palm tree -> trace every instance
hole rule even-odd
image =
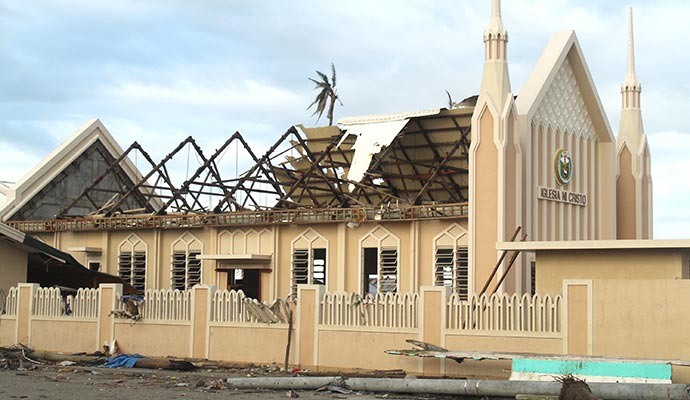
[[[448,99],[448,108],[451,109],[458,106],[461,103],[458,103],[454,102],[450,93],[447,89],[445,92],[446,92]]]
[[[320,90],[315,99],[309,106],[307,110],[316,105],[315,111],[312,115],[318,115],[317,122],[325,110],[328,102],[328,109],[327,116],[329,120],[329,125],[333,125],[333,113],[336,100],[342,105],[336,90],[336,72],[334,64],[332,62],[331,67],[332,75],[330,81],[327,75],[317,70],[316,72],[320,80],[309,78],[308,79],[316,84],[314,90]]]

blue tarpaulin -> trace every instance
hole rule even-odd
[[[144,357],[139,354],[124,354],[108,358],[105,364],[101,365],[102,367],[113,368],[125,367],[126,368],[133,368],[138,360],[144,358]]]

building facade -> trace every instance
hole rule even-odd
[[[640,100],[641,86],[635,74],[631,16],[628,70],[622,88],[622,119],[617,138],[610,126],[574,31],[555,33],[517,97],[510,86],[508,31],[501,20],[500,1],[493,0],[490,20],[483,37],[485,49],[484,68],[479,94],[451,108],[340,119],[338,127],[311,128],[291,127],[262,157],[256,156],[237,133],[220,148],[240,142],[255,163],[242,177],[224,181],[214,163],[216,155],[204,157],[196,173],[181,185],[174,185],[162,166],[183,147],[197,145],[189,138],[158,164],[149,158],[150,172],[139,170],[128,158],[138,145],[122,150],[99,120],[89,121],[7,193],[1,216],[9,224],[71,254],[86,266],[118,276],[137,289],[162,288],[187,289],[199,283],[244,290],[250,297],[267,300],[296,294],[297,284],[323,284],[327,291],[364,293],[417,292],[421,286],[449,286],[462,297],[485,290],[518,293],[539,292],[539,282],[534,279],[536,258],[528,252],[505,258],[496,243],[524,239],[530,241],[565,241],[651,238],[652,226],[650,154],[642,126]],[[201,206],[201,195],[219,199],[216,206]],[[256,200],[263,195],[277,201],[268,206]]]

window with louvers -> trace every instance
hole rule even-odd
[[[141,291],[145,290],[146,262],[146,252],[142,251],[136,251],[134,252],[122,252],[119,254],[118,271],[119,276],[125,282],[131,285],[135,289]]]
[[[293,295],[297,295],[297,284],[309,284],[309,250],[303,249],[294,249],[292,256],[292,291]]]
[[[460,295],[462,299],[467,299],[469,278],[468,257],[468,248],[459,246],[456,248],[437,248],[435,255],[435,285],[452,287],[455,292]]]
[[[398,250],[395,248],[384,248],[380,250],[379,267],[379,292],[397,292],[398,254]]]
[[[326,249],[312,249],[312,284],[317,284],[326,285]]]
[[[196,259],[196,255],[201,254],[198,252],[193,252],[175,251],[172,256],[172,264],[171,287],[175,289],[183,290],[192,288],[195,285],[201,283],[201,260]]]
[[[136,290],[141,291],[145,290],[146,264],[146,252],[136,251],[135,250],[132,271],[132,285]]]
[[[455,291],[459,294],[462,299],[466,300],[468,296],[469,286],[469,268],[468,247],[457,247],[455,254]]]
[[[186,274],[186,252],[174,252],[172,256],[172,269],[171,284],[171,288],[174,289],[184,290],[185,286]]]
[[[435,256],[435,286],[446,286],[453,287],[454,266],[453,248],[437,248]]]
[[[187,288],[190,288],[197,284],[201,284],[201,264],[202,260],[196,258],[196,256],[202,254],[198,251],[194,252],[188,252],[187,273]]]

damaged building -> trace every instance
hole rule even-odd
[[[267,300],[294,295],[298,284],[322,284],[331,292],[418,292],[421,286],[449,286],[462,297],[488,289],[516,293],[540,292],[533,255],[525,252],[511,259],[495,248],[497,243],[515,240],[556,241],[652,238],[652,194],[649,147],[641,125],[640,84],[635,75],[631,36],[629,69],[622,87],[623,111],[618,136],[612,131],[574,31],[556,32],[517,96],[511,89],[507,57],[508,33],[500,17],[500,7],[496,1],[484,38],[484,71],[479,93],[452,107],[396,114],[341,118],[336,126],[309,128],[299,125],[290,127],[267,149],[252,149],[240,132],[233,134],[213,152],[204,152],[192,137],[183,140],[161,160],[154,160],[138,142],[123,149],[98,119],[86,123],[20,181],[2,190],[6,198],[0,216],[7,224],[73,256],[88,268],[118,276],[137,290],[160,288],[186,289],[200,283],[242,290],[250,297]],[[219,159],[230,149],[237,149],[251,160],[249,169],[238,175],[219,168]],[[190,151],[199,162],[182,183],[176,183],[170,165],[178,157],[189,157]]]

